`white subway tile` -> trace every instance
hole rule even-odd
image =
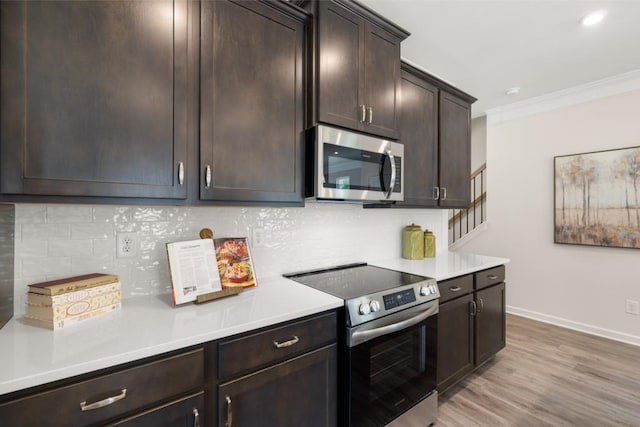
[[[48,248],[47,252],[49,256],[54,257],[58,256],[87,255],[91,255],[93,252],[93,244],[91,240],[50,240],[48,243]]]
[[[22,204],[16,204],[15,207],[15,220],[16,224],[20,224],[24,223],[29,224],[38,223],[42,223],[46,222],[46,206],[42,205]]]
[[[69,276],[71,272],[71,261],[70,257],[34,257],[32,258],[24,258],[21,260],[23,276],[45,276],[52,279],[61,278]]]
[[[15,258],[19,259],[37,257],[47,257],[47,247],[48,241],[40,239],[22,239],[20,240],[15,240]]]
[[[102,223],[106,222],[115,223],[127,223],[132,221],[132,216],[133,208],[129,207],[119,206],[114,207],[106,206],[102,206],[98,207],[93,207],[93,221],[97,223]]]
[[[38,239],[42,240],[57,239],[68,239],[71,235],[71,228],[70,224],[39,224],[41,223],[30,224],[24,223],[21,227],[21,239]]]
[[[112,238],[115,236],[114,225],[110,223],[73,223],[71,226],[71,239],[89,239]]]
[[[88,206],[65,205],[63,206],[47,206],[46,210],[47,220],[48,223],[70,223],[91,222],[93,217],[92,214],[92,207]]]

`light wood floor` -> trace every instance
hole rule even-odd
[[[460,383],[439,396],[439,410],[437,427],[504,426],[578,426],[582,427],[627,426],[640,427],[640,347],[609,340],[512,315],[507,315],[507,346],[490,361]]]

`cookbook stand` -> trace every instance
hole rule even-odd
[[[225,288],[219,291],[210,292],[205,294],[198,295],[195,300],[193,304],[200,304],[211,301],[239,294],[245,288],[239,287],[233,287],[231,288]],[[207,228],[203,228],[200,232],[199,235],[201,239],[213,239],[213,233],[211,229]]]
[[[243,291],[243,288],[239,287],[235,288],[225,288],[219,291],[212,292],[204,294],[198,295],[193,304],[199,304],[211,301],[230,296],[236,295]]]

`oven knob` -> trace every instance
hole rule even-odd
[[[426,296],[431,294],[431,290],[428,286],[424,286],[420,288],[420,295],[422,296]]]
[[[370,303],[363,303],[359,305],[359,314],[362,315],[366,315],[370,313],[371,312],[371,308],[369,304]]]
[[[373,312],[374,313],[379,311],[381,307],[379,302],[375,300],[372,300],[369,304],[371,312]]]

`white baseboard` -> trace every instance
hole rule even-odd
[[[630,344],[640,346],[640,336],[632,335],[594,326],[557,317],[524,309],[507,305],[506,309],[507,313],[516,315],[551,324],[573,330]]]

